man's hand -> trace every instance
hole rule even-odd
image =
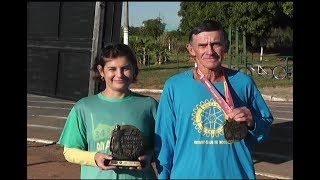
[[[244,121],[246,122],[249,129],[252,129],[254,126],[254,119],[253,119],[251,111],[247,107],[243,106],[243,107],[236,108],[234,109],[228,114],[229,118],[233,119],[238,122],[244,122]]]

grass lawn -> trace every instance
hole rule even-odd
[[[162,89],[165,81],[170,77],[175,74],[182,72],[193,67],[194,64],[192,62],[184,61],[182,62],[177,62],[158,65],[140,66],[139,69],[140,69],[137,82],[131,85],[131,88],[154,89]],[[292,86],[293,82],[293,80],[291,79],[287,79],[279,80],[272,78],[273,79],[267,78],[269,79],[258,76],[253,76],[254,79],[259,88],[268,87],[288,87]]]

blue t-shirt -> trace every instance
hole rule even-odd
[[[159,103],[156,121],[155,137],[156,149],[156,155],[159,163],[158,166],[159,179],[185,179],[189,178],[194,179],[255,179],[255,172],[249,145],[250,140],[254,140],[259,142],[263,141],[268,133],[273,120],[272,115],[255,83],[252,78],[241,72],[229,69],[224,70],[229,82],[229,87],[234,103],[235,108],[243,106],[247,106],[251,111],[255,122],[255,126],[253,130],[248,132],[248,136],[242,140],[231,144],[227,142],[224,136],[223,129],[226,115],[204,84],[194,79],[192,69],[173,76],[166,81]],[[214,85],[224,98],[225,95],[223,82],[215,82]]]

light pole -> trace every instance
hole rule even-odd
[[[103,10],[102,9],[102,3],[100,2],[96,2],[95,6],[95,10],[94,23],[92,41],[91,54],[91,58],[90,67],[94,67],[93,66],[95,62],[95,59],[97,55],[97,50],[99,47],[99,42],[100,36],[99,38],[100,30],[100,26],[101,18],[103,18],[103,16],[101,16]],[[94,79],[93,81],[94,72],[90,70],[89,79],[88,96],[93,95],[94,95],[96,83]]]
[[[125,1],[124,4],[124,44],[129,45],[129,37],[128,33],[129,29],[129,24],[128,9],[128,1]]]

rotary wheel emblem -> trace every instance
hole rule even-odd
[[[213,137],[217,137],[221,135],[223,135],[223,126],[225,123],[225,117],[228,117],[225,113],[221,108],[217,102],[213,101],[213,99],[210,99],[210,101],[206,100],[206,101],[200,103],[200,105],[197,105],[192,115],[193,117],[193,124],[198,131],[198,132],[203,134],[208,137],[210,136]]]

